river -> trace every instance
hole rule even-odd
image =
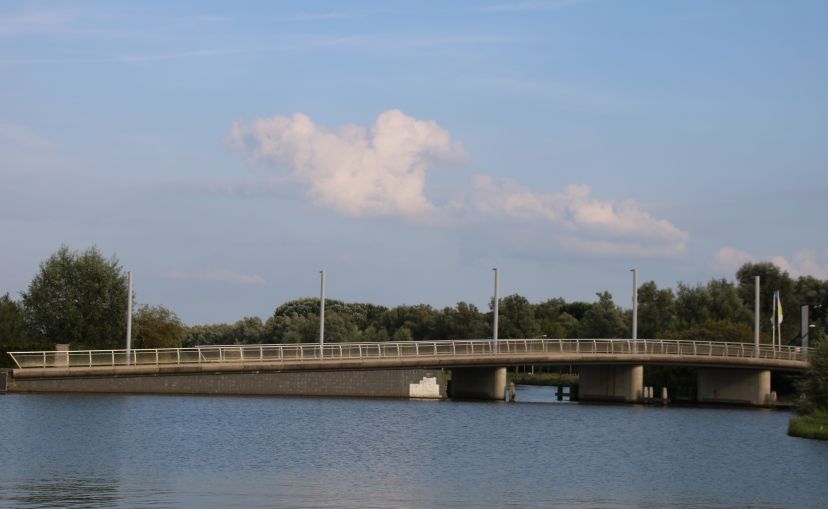
[[[0,395],[0,507],[258,508],[275,507],[341,508],[390,507],[409,508],[548,507],[601,508],[823,508],[828,506],[828,443],[788,437],[785,432],[790,413],[762,410],[555,403],[553,387],[519,387],[517,403],[256,397],[195,397],[116,395]]]

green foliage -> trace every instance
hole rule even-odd
[[[6,353],[10,351],[31,350],[36,350],[44,346],[32,340],[25,322],[23,310],[21,304],[15,301],[7,293],[0,298],[0,367],[13,367],[14,363],[11,358]]]
[[[176,314],[163,306],[153,306],[145,305],[140,307],[134,318],[134,348],[180,348],[186,332],[186,328]]]
[[[259,317],[245,317],[234,323],[230,331],[230,336],[228,344],[257,344],[262,343],[266,333],[265,325]]]
[[[638,338],[647,339],[657,338],[662,332],[674,329],[676,320],[676,308],[675,297],[671,289],[658,289],[655,282],[649,281],[640,286],[638,293],[639,316],[638,321]]]
[[[704,322],[676,332],[671,334],[671,339],[687,341],[737,342],[752,343],[754,334],[753,329],[744,323],[736,323],[726,320],[709,320]]]
[[[772,296],[775,291],[779,291],[784,313],[782,332],[782,338],[783,344],[790,344],[798,340],[800,335],[800,304],[816,304],[806,293],[820,293],[818,288],[808,288],[808,282],[802,280],[814,278],[801,278],[796,283],[789,274],[771,263],[762,263],[745,263],[737,272],[736,277],[738,284],[740,296],[745,306],[751,313],[754,307],[755,291],[755,285],[754,276],[760,276],[760,303],[763,317],[760,321],[760,328],[769,339],[771,335],[771,326],[770,317],[772,305]]]
[[[625,321],[623,312],[614,302],[610,293],[606,291],[596,294],[599,300],[587,310],[581,322],[581,337],[588,338],[623,338],[628,336],[629,324]]]
[[[490,329],[483,315],[475,305],[462,302],[458,302],[455,308],[447,307],[440,312],[437,318],[435,336],[444,339],[462,339],[483,338],[488,337]]]
[[[789,424],[788,433],[789,435],[798,437],[823,440],[828,440],[828,413],[817,412],[812,414],[802,415],[792,418]]]
[[[804,398],[801,409],[804,412],[819,412],[828,413],[828,341],[822,341],[816,348],[810,358],[810,367],[807,374],[802,383],[801,388]]]
[[[435,332],[437,331],[438,313],[431,306],[423,304],[417,305],[402,305],[386,311],[381,318],[381,324],[389,331],[395,331],[395,335],[398,329],[404,328],[409,331],[413,340],[428,340],[435,339]]]
[[[654,282],[644,283],[639,289],[639,338],[681,338],[717,341],[752,341],[753,310],[746,307],[740,295],[741,288],[724,279],[715,279],[703,285],[690,286],[679,284],[677,293],[668,288],[659,289]],[[483,313],[471,303],[459,302],[456,306],[435,309],[427,305],[401,305],[391,309],[371,304],[326,300],[326,342],[345,341],[430,340],[490,338],[493,313]],[[621,338],[630,336],[631,310],[618,307],[608,292],[601,292],[596,303],[568,302],[558,297],[534,304],[516,293],[502,298],[499,307],[499,338],[576,338],[580,337]],[[233,331],[240,326],[199,326],[191,328],[186,344],[220,341],[228,344],[253,342],[255,338],[264,343],[299,342],[314,342],[318,340],[318,324],[319,302],[318,298],[305,298],[287,302],[279,306],[263,326],[247,326],[244,335]],[[813,300],[828,297],[828,285],[812,278],[801,278],[796,282]],[[812,345],[822,335],[825,328],[821,325],[810,332]]]
[[[81,253],[71,251],[63,245],[58,251],[40,265],[40,270],[22,296],[25,320],[35,339],[52,343],[70,343],[74,348],[85,347],[101,349],[122,347],[125,335],[127,304],[127,280],[116,258],[105,259],[97,249],[93,247]]]
[[[232,332],[233,326],[229,324],[206,324],[189,327],[186,332],[183,342],[183,347],[189,347],[201,345],[217,345],[232,344]]]
[[[24,320],[23,309],[19,303],[10,298],[9,294],[7,293],[0,298],[0,348],[15,344],[21,344],[28,338],[28,331]]]
[[[535,319],[534,310],[530,302],[525,297],[515,294],[502,298],[499,307],[499,328],[498,337],[506,339],[519,338],[535,338],[539,336],[539,327]]]
[[[731,283],[723,279],[713,279],[705,285],[699,285],[691,287],[679,282],[675,306],[676,310],[676,328],[681,329],[686,329],[706,322],[726,320],[751,324],[753,316],[752,308],[747,308],[739,296],[738,289]]]
[[[580,322],[583,319],[586,313],[593,305],[589,303],[576,301],[577,302],[567,303],[563,304],[561,308],[561,313],[566,313],[570,315]]]
[[[411,330],[405,326],[398,328],[392,339],[397,342],[406,341],[411,341],[413,337]]]
[[[120,348],[123,343],[126,309],[126,278],[115,258],[105,259],[95,247],[78,254],[64,246],[43,263],[19,303],[7,295],[0,298],[0,351],[52,348],[55,343],[70,343],[73,348]],[[810,345],[818,344],[826,334],[828,306],[828,282],[809,277],[794,279],[771,263],[745,264],[737,273],[737,285],[721,278],[694,286],[679,283],[675,292],[670,288],[659,289],[654,282],[645,282],[639,289],[638,333],[641,338],[685,339],[707,341],[752,341],[754,274],[762,277],[763,310],[763,339],[769,336],[768,308],[773,290],[781,291],[785,312],[784,336],[787,343],[799,344],[799,304],[811,304]],[[491,338],[493,314],[464,301],[439,310],[424,304],[387,307],[366,303],[349,303],[329,298],[326,302],[325,338],[327,342],[359,341],[477,339]],[[233,324],[210,324],[185,327],[170,309],[143,305],[135,315],[135,347],[317,342],[319,333],[319,298],[300,298],[280,304],[266,321],[256,317],[245,317]],[[534,304],[519,294],[506,295],[499,303],[499,338],[624,338],[630,336],[631,310],[618,307],[609,292],[600,292],[596,303],[568,302],[558,297]],[[8,362],[4,355],[0,365]]]

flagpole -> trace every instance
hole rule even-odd
[[[784,312],[781,305],[781,296],[779,295],[779,291],[777,291],[777,324],[778,348],[781,352],[782,343],[781,345],[782,338],[782,334],[781,325],[784,321]]]
[[[776,308],[777,310],[776,303],[776,292],[774,292],[772,299],[772,314],[771,318],[772,326],[772,349],[775,350],[776,338]]]

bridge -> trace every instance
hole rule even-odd
[[[474,340],[356,343],[240,345],[182,348],[117,350],[70,350],[10,352],[17,367],[12,373],[11,389],[23,392],[54,391],[109,392],[157,392],[409,396],[441,397],[442,369],[451,369],[452,396],[497,399],[504,398],[507,367],[522,365],[579,365],[579,398],[584,399],[634,402],[642,399],[644,365],[688,366],[698,368],[697,392],[699,401],[763,405],[769,403],[771,371],[805,371],[809,349],[742,343],[615,339],[488,339]],[[385,384],[402,386],[400,391],[389,394],[371,384]],[[351,387],[352,393],[337,392],[343,387]],[[254,382],[250,375],[268,375]]]

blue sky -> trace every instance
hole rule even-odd
[[[596,291],[611,290],[620,304],[629,305],[630,267],[662,286],[731,276],[743,261],[772,260],[793,274],[828,278],[828,238],[823,234],[828,190],[828,3],[818,1],[696,1],[529,0],[512,2],[151,2],[4,2],[0,7],[0,292],[23,292],[40,264],[63,243],[79,250],[95,244],[135,273],[137,301],[168,306],[189,323],[232,321],[246,315],[268,316],[283,300],[317,294],[319,269],[328,270],[330,297],[392,305],[423,302],[443,307],[464,299],[484,308],[491,293],[493,266],[502,268],[502,293],[520,293],[535,301],[555,296],[592,301]]]

